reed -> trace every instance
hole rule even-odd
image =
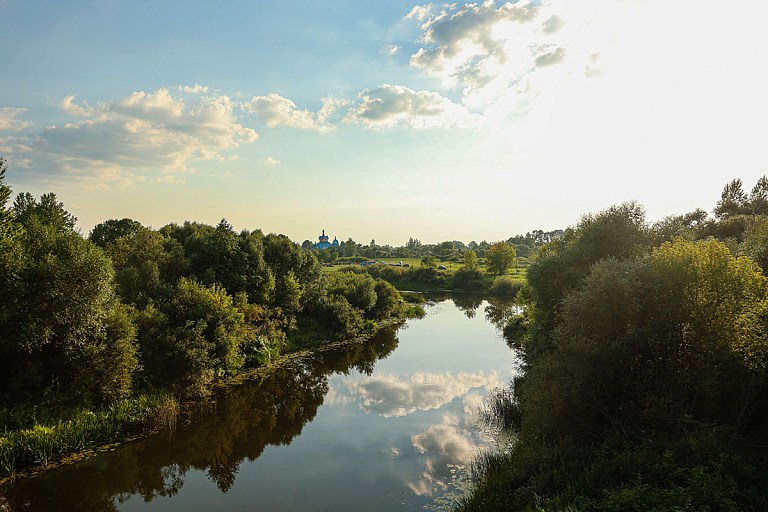
[[[0,438],[0,477],[9,476],[24,468],[37,465],[48,465],[53,461],[77,452],[124,440],[128,437],[158,429],[175,427],[180,404],[176,399],[166,394],[143,395],[121,401],[96,412],[85,410],[76,411],[68,420],[49,425],[36,424],[30,428],[5,431]]]

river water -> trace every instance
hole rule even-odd
[[[0,510],[23,511],[337,511],[446,510],[469,487],[469,463],[480,453],[492,448],[493,435],[478,426],[478,412],[485,395],[508,384],[518,366],[513,353],[503,341],[498,328],[509,313],[508,305],[471,299],[440,299],[431,304],[424,319],[412,320],[399,329],[384,330],[365,343],[303,359],[255,383],[247,383],[221,391],[213,404],[195,406],[180,418],[177,430],[130,443],[70,466],[45,472],[39,477],[19,481],[1,493]]]

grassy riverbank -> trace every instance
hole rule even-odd
[[[16,415],[16,420],[28,424],[20,428],[10,429],[4,424],[5,430],[0,438],[0,479],[0,485],[18,472],[27,468],[48,469],[85,457],[101,448],[161,429],[174,426],[179,409],[179,401],[168,394],[146,395],[123,400],[105,408],[95,411],[80,409],[68,412],[65,418],[56,418],[53,413],[46,413],[47,418],[35,420],[34,413],[23,419]]]

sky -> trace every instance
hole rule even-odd
[[[394,0],[275,1],[0,0],[0,155],[10,163],[6,179],[15,192],[56,193],[85,235],[102,220],[128,217],[152,227],[188,220],[216,225],[223,217],[236,228],[285,234],[295,241],[315,240],[323,228],[330,237],[401,246],[412,236],[424,242],[500,240],[537,229],[548,231],[574,225],[582,215],[633,199],[645,207],[650,222],[700,207],[712,211],[726,182],[740,177],[748,191],[767,172],[768,58],[767,4],[753,1],[631,0],[530,0],[444,4]]]

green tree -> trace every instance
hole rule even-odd
[[[478,270],[478,262],[476,254],[474,250],[468,250],[464,255],[464,267],[470,270]]]
[[[107,251],[111,258],[115,269],[115,279],[119,295],[123,301],[141,308],[145,307],[150,300],[163,300],[182,276],[188,276],[190,272],[190,262],[185,258],[183,249],[177,240],[157,231],[142,227],[135,232],[121,237],[107,246]]]
[[[545,245],[540,249],[536,258],[528,269],[526,277],[532,288],[532,294],[541,325],[546,325],[558,313],[560,301],[567,292],[576,288],[594,263],[606,258],[626,259],[646,250],[650,237],[643,208],[635,202],[613,206],[603,212],[584,216],[575,228],[568,229],[562,236]]]
[[[100,247],[105,248],[109,243],[113,243],[121,237],[135,234],[142,226],[139,222],[128,218],[124,218],[119,220],[115,219],[108,220],[96,225],[90,233],[88,239]]]
[[[485,257],[485,262],[490,272],[501,275],[505,274],[516,265],[516,254],[514,248],[505,242],[502,242],[492,245]]]
[[[428,268],[436,268],[437,266],[437,262],[435,257],[431,255],[427,255],[422,258],[420,263],[421,267]]]
[[[739,214],[744,213],[746,209],[748,201],[747,195],[743,192],[743,183],[741,179],[734,179],[725,186],[722,192],[721,197],[716,206],[714,213],[718,219]]]
[[[8,168],[6,161],[0,156],[0,289],[5,290],[10,289],[11,284],[17,272],[21,265],[21,251],[18,241],[18,237],[20,229],[19,225],[13,221],[13,210],[6,207],[10,198],[12,190],[5,182],[5,175]]]
[[[12,219],[12,211],[7,208],[6,205],[10,198],[12,190],[5,181],[6,179],[6,173],[8,169],[8,164],[4,158],[0,157],[0,223],[1,229],[5,230]],[[4,232],[5,231],[0,231],[0,237]]]
[[[170,389],[184,396],[201,396],[207,394],[209,385],[214,377],[239,369],[243,363],[241,348],[244,331],[243,326],[244,318],[234,305],[232,298],[219,286],[207,287],[183,277],[167,300],[150,304],[137,316],[144,378],[150,384]]]
[[[753,188],[749,197],[749,207],[750,213],[760,215],[768,215],[768,176],[762,176]]]
[[[331,296],[342,296],[354,307],[365,313],[372,309],[376,305],[377,297],[375,280],[366,274],[357,274],[350,272],[335,272],[329,276],[329,281],[327,287],[327,293]]]
[[[51,194],[44,195],[39,204],[30,194],[21,194],[13,209],[14,220],[20,227],[12,253],[19,261],[12,268],[13,273],[0,278],[6,285],[0,297],[0,386],[8,400],[24,400],[41,401],[44,396],[73,403],[98,403],[124,397],[128,391],[136,364],[134,342],[135,332],[127,314],[114,298],[112,264],[102,250],[74,231],[74,219]],[[9,266],[0,264],[0,270],[7,273]]]
[[[745,231],[743,243],[739,246],[740,252],[751,258],[762,268],[764,273],[768,273],[768,218],[760,216],[755,219]]]
[[[64,209],[63,203],[58,201],[54,193],[43,194],[38,203],[30,193],[20,193],[16,198],[13,205],[13,212],[14,220],[28,228],[34,225],[39,226],[43,226],[48,230],[52,230],[61,233],[73,231],[78,219]]]

